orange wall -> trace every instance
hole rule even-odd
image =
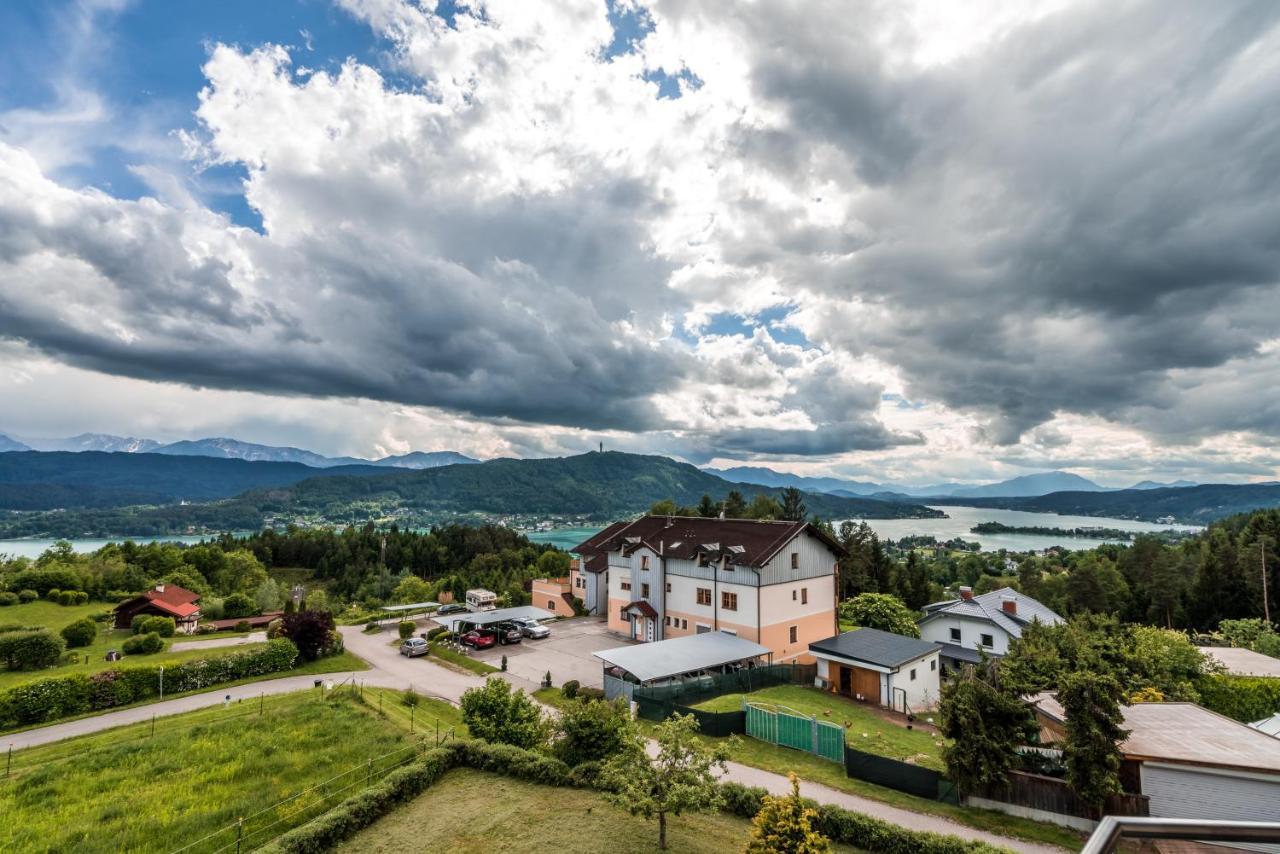
[[[809,643],[833,636],[836,632],[835,619],[835,610],[824,612],[764,626],[761,634],[762,638],[758,642],[772,650],[774,654],[774,661],[779,662],[796,660],[802,663],[810,663],[814,660],[808,652]],[[789,629],[792,625],[797,627],[797,643],[791,643],[789,637]]]
[[[607,624],[609,629],[626,634],[630,634],[630,621],[621,619],[620,612],[621,608],[628,604],[630,600],[610,598],[608,602]]]
[[[558,616],[569,617],[573,616],[572,608],[563,600],[562,593],[570,591],[569,585],[557,581],[539,580],[533,580],[531,588],[531,603],[534,607],[543,608],[551,611]]]

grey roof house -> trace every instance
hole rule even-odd
[[[926,605],[919,626],[922,639],[934,641],[942,645],[943,664],[954,667],[979,661],[982,652],[995,658],[1007,653],[1010,641],[1021,637],[1024,626],[1034,621],[1049,625],[1061,623],[1063,618],[1044,604],[1009,587],[978,595],[973,594],[971,588],[960,587],[960,598]]]

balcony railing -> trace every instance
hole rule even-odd
[[[1148,818],[1106,816],[1099,823],[1080,854],[1110,854],[1122,839],[1175,840],[1248,843],[1255,844],[1280,843],[1280,822],[1254,822],[1200,819]]]

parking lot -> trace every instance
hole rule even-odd
[[[576,680],[584,686],[603,688],[602,663],[591,653],[629,644],[627,640],[609,632],[604,621],[592,616],[545,623],[552,633],[548,638],[537,640],[526,638],[519,644],[494,647],[472,653],[476,659],[498,666],[503,655],[507,655],[509,672],[534,683],[540,683],[547,672],[551,673],[553,684],[560,685],[569,680]]]

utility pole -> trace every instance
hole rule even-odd
[[[1268,579],[1265,556],[1266,556],[1266,550],[1270,537],[1265,534],[1260,534],[1258,538],[1260,553],[1262,580],[1262,593],[1264,613],[1264,618],[1268,626],[1272,626],[1269,611]]]

